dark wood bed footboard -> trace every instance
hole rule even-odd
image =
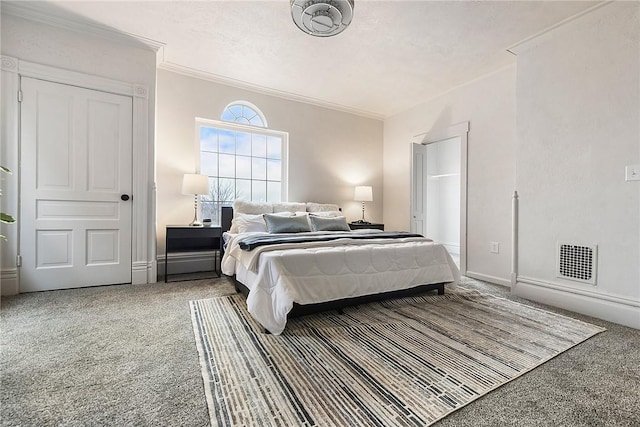
[[[366,295],[319,303],[309,304],[302,304],[294,303],[292,308],[287,317],[292,318],[327,311],[336,310],[341,312],[343,308],[388,299],[406,297],[429,291],[437,290],[438,295],[444,295],[445,291],[445,283],[438,283],[434,284],[420,285],[419,286],[407,289],[386,292],[370,295]],[[245,285],[240,282],[234,276],[229,278],[233,280],[236,292],[241,293],[247,298],[249,290]]]

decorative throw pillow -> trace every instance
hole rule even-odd
[[[310,229],[308,220],[306,216],[289,216],[285,217],[273,214],[264,214],[263,216],[269,233],[290,233],[307,232],[311,231]]]
[[[311,224],[312,231],[350,231],[348,224],[344,216],[336,217],[326,217],[314,215],[313,214],[309,216],[309,221]]]

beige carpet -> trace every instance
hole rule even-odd
[[[431,424],[472,401],[531,370],[604,329],[578,320],[481,293],[458,288],[443,296],[429,295],[383,302],[345,309],[344,314],[326,313],[290,320],[282,336],[266,335],[246,311],[244,298],[238,295],[191,302],[192,318],[212,426],[274,426],[278,425],[327,426],[423,426]]]

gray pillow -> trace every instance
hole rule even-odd
[[[311,231],[306,215],[302,216],[296,216],[286,217],[270,214],[264,214],[263,216],[269,233],[290,233],[307,232]]]
[[[324,217],[312,215],[309,215],[309,220],[311,224],[312,231],[351,231],[344,216],[338,217]]]

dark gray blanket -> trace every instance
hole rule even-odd
[[[354,233],[350,232],[335,232],[337,233],[325,234],[293,233],[285,233],[265,235],[249,236],[242,239],[239,243],[239,247],[243,250],[250,251],[260,246],[288,243],[301,243],[327,241],[335,240],[345,238],[361,240],[364,239],[385,239],[415,237],[423,237],[422,235],[408,232],[373,232],[369,233],[363,232]]]

